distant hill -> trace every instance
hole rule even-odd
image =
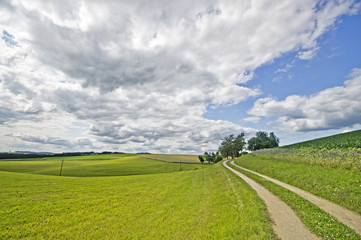
[[[15,151],[15,153],[26,154],[32,154],[47,155],[52,155],[55,153],[49,152],[39,152],[25,151]]]
[[[341,149],[352,148],[361,148],[361,130],[357,130],[355,131],[333,135],[328,137],[320,138],[308,141],[298,143],[284,146],[280,147],[282,149],[290,149],[311,148],[315,148],[338,149],[343,148]]]

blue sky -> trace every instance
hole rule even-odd
[[[197,154],[217,150],[223,136],[244,132],[249,139],[258,131],[275,132],[283,145],[361,128],[361,31],[361,2],[354,0],[320,0],[248,1],[218,0],[174,1],[158,0],[147,2],[141,0],[125,1],[46,1],[1,1],[0,6],[0,131],[0,151],[19,150],[64,152],[71,151],[107,151]]]
[[[255,70],[255,76],[249,84],[252,86],[259,86],[262,92],[261,96],[273,96],[280,100],[285,98],[290,95],[304,95],[308,96],[314,94],[327,88],[332,88],[338,86],[342,86],[351,70],[355,68],[361,68],[361,31],[355,30],[361,27],[361,15],[355,15],[351,16],[343,16],[338,19],[337,24],[329,31],[322,36],[318,41],[319,49],[316,56],[309,60],[297,59],[297,52],[290,52],[260,67]],[[231,121],[237,124],[240,122],[245,126],[258,129],[262,129],[266,131],[276,131],[273,124],[268,125],[267,122],[273,122],[276,118],[271,116],[256,123],[248,123],[241,120],[250,116],[246,113],[252,106],[256,97],[231,106],[226,106],[215,108],[208,107],[205,116],[210,119]],[[281,145],[291,144],[300,141],[336,134],[345,131],[345,128],[320,131],[315,131],[293,135],[285,134],[280,133],[281,139]]]

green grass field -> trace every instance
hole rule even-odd
[[[171,172],[178,171],[194,170],[207,167],[207,165],[195,164],[183,164],[152,160],[148,159],[136,154],[108,154],[106,155],[95,155],[71,157],[34,159],[6,160],[0,160],[0,171],[18,172],[38,174],[49,175],[59,175],[62,162],[63,159],[64,161],[62,172],[62,176],[75,176],[79,177],[102,176],[120,176],[129,175],[150,174]]]
[[[130,154],[106,154],[83,156],[0,160],[0,239],[276,239],[265,205],[251,188],[245,182],[223,167],[220,163],[212,165],[199,163],[197,156],[190,155]],[[357,167],[360,160],[356,155],[344,155],[332,164],[329,160],[318,153],[325,151],[327,156],[333,156],[334,150],[345,151],[341,149],[313,148],[307,146],[297,149],[284,149],[278,148],[265,153],[248,154],[237,159],[236,164],[290,184],[332,201],[361,214],[361,175]],[[310,230],[324,239],[361,239],[358,235],[315,206],[293,193],[247,172],[242,172],[259,182],[292,207]],[[313,149],[315,158],[311,162],[308,155],[303,156],[306,150]],[[62,162],[64,163],[61,178],[59,174]],[[359,148],[349,148],[353,154]],[[301,154],[296,156],[294,150]]]
[[[0,171],[1,186],[0,191],[0,239],[152,239],[275,239],[265,207],[256,194],[250,187],[219,164],[194,171],[186,171],[166,173],[109,177],[64,177]],[[109,168],[105,167],[97,175],[108,175]],[[132,158],[126,157],[121,160],[137,162],[138,155]],[[145,166],[145,170],[138,169],[139,172],[151,170],[150,166]],[[84,168],[93,166],[85,161]],[[93,173],[93,169],[85,172]],[[115,159],[106,162],[119,161]],[[173,164],[156,161],[163,164]],[[21,165],[26,163],[20,160]]]

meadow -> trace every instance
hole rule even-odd
[[[61,161],[52,159],[17,161],[1,161],[0,216],[0,239],[151,239],[276,239],[264,204],[250,187],[219,164],[212,165],[190,164],[181,164],[198,170],[180,171],[178,163],[171,163],[145,159],[138,155],[121,157],[103,156],[104,160],[93,159],[89,160],[74,158],[64,160],[64,173],[72,176],[57,176]],[[169,165],[178,167],[172,172],[165,173],[163,167]],[[38,165],[43,166],[40,171]],[[127,169],[124,173],[121,168]],[[113,173],[109,173],[114,168]]]

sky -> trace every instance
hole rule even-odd
[[[0,3],[0,151],[42,151],[61,152],[84,151],[107,151],[198,154],[208,151],[216,151],[222,139],[227,135],[245,133],[247,140],[258,131],[274,132],[280,139],[280,146],[339,133],[361,129],[361,2],[352,0],[276,0],[238,1],[194,0],[170,1],[166,0],[78,1],[5,0]]]

